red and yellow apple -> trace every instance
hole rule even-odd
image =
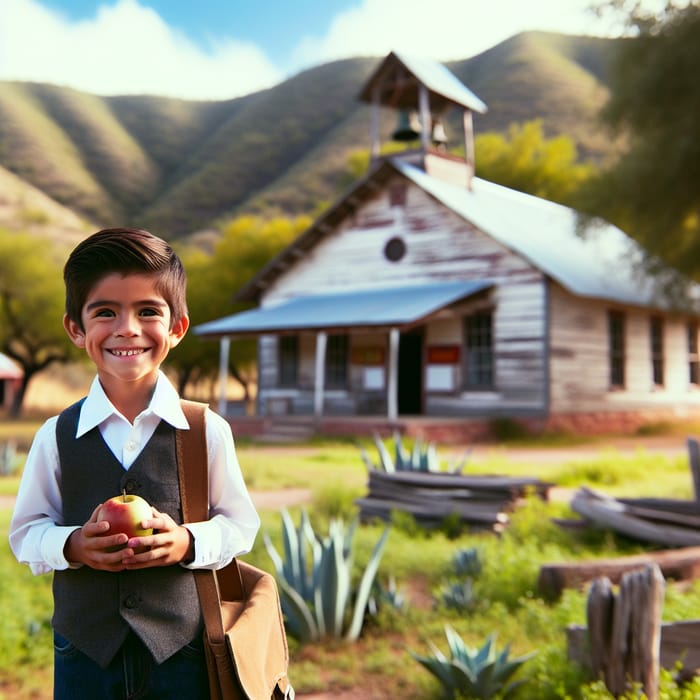
[[[120,495],[109,499],[103,503],[97,514],[97,521],[106,520],[110,525],[109,534],[125,533],[129,538],[147,536],[153,533],[152,529],[142,529],[141,521],[152,518],[152,508],[146,500],[137,495],[123,493]],[[118,551],[126,547],[126,544],[107,548],[110,551]],[[138,553],[146,550],[148,548],[139,548],[134,552]]]

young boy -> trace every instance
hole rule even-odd
[[[260,522],[241,475],[228,422],[211,411],[205,413],[208,453],[210,520],[182,525],[174,436],[175,429],[188,429],[176,391],[159,369],[171,349],[181,341],[189,326],[185,295],[186,281],[181,262],[165,241],[143,230],[107,228],[88,237],[73,250],[65,266],[66,310],[63,322],[68,336],[95,363],[97,374],[86,398],[46,422],[39,430],[28,455],[10,527],[10,545],[16,557],[36,574],[54,571],[54,696],[56,700],[148,698],[209,699],[209,692],[202,640],[203,628],[192,568],[218,569],[252,547]],[[153,528],[153,535],[138,537],[109,533],[109,522],[97,519],[99,505],[123,492],[141,495],[152,505],[152,517],[141,522],[142,529]]]

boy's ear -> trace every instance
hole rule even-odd
[[[189,318],[186,314],[174,322],[171,330],[170,331],[170,347],[172,348],[178,345],[188,330],[190,323]]]
[[[66,314],[63,315],[63,325],[70,339],[79,348],[85,348],[85,338],[83,330],[80,328],[79,324],[74,321]]]

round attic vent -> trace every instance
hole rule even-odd
[[[393,237],[386,242],[384,249],[384,254],[387,259],[392,262],[397,262],[403,258],[406,252],[406,245],[403,239],[399,237]]]

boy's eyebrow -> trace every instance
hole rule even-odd
[[[96,300],[86,305],[85,310],[89,311],[102,306],[120,306],[121,302],[110,300]],[[142,306],[148,306],[167,307],[168,305],[165,301],[156,299],[146,299],[135,302],[135,305]]]

